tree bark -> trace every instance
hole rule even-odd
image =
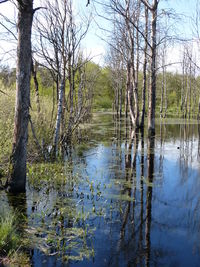
[[[58,146],[60,135],[60,130],[62,114],[63,102],[64,93],[65,83],[65,75],[62,79],[59,92],[59,98],[58,103],[57,114],[55,130],[53,146],[53,157],[56,158],[58,154]]]
[[[156,42],[157,20],[157,12],[158,0],[154,0],[151,12],[152,12],[151,33],[151,72],[150,83],[149,100],[149,104],[148,123],[148,132],[151,133],[155,133],[155,116],[156,96],[156,58],[157,46]]]
[[[16,103],[15,108],[14,131],[14,135],[13,142],[12,153],[10,161],[10,172],[8,180],[8,190],[15,193],[20,192],[25,192],[26,182],[26,168],[27,152],[28,130],[29,115],[30,99],[30,87],[31,65],[31,34],[33,15],[33,0],[24,0],[22,5],[21,1],[18,1],[18,36],[17,59],[16,82]]]
[[[148,46],[147,41],[146,42],[145,40],[144,55],[143,72],[143,81],[142,98],[142,111],[141,116],[140,127],[143,128],[144,126],[145,111],[146,107],[146,88],[147,80],[146,82],[147,70],[147,52]],[[146,40],[148,39],[148,9],[149,8],[145,7],[145,36]]]

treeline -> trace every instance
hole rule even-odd
[[[165,73],[164,78],[162,72],[157,74],[157,95],[156,116],[162,118],[169,117],[190,118],[199,119],[199,113],[200,83],[200,77],[194,77],[194,75],[190,75],[168,72]],[[125,102],[126,74],[124,70],[121,82],[121,94],[120,89],[116,84],[116,79],[114,76],[114,70],[110,66],[102,67],[93,62],[87,62],[84,73],[86,80],[85,90],[84,94],[90,91],[90,95],[88,95],[88,100],[90,100],[87,104],[87,115],[85,112],[85,117],[90,116],[93,111],[112,111],[119,115],[125,111]],[[45,68],[41,66],[38,66],[36,77],[38,84],[38,97],[49,97],[49,101],[52,101],[52,111],[54,114],[58,99],[58,92],[56,91],[56,87],[49,71]],[[0,69],[0,77],[1,83],[5,89],[8,88],[15,90],[16,70],[1,66]],[[139,72],[138,85],[138,97],[140,101],[142,98],[142,92],[143,76],[141,72]],[[80,75],[78,74],[75,79],[76,89],[76,93],[74,97],[75,105],[77,105],[78,86],[80,81]],[[34,77],[31,78],[31,94],[36,96]],[[65,98],[69,101],[69,83],[66,86],[66,93]],[[148,92],[145,97],[148,99]],[[147,108],[144,112],[147,113]]]

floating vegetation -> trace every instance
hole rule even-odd
[[[44,163],[42,164],[36,164],[29,167],[28,175],[30,191],[35,190],[35,198],[32,204],[32,211],[33,211],[29,217],[30,223],[26,230],[34,250],[36,248],[47,255],[55,255],[66,261],[73,259],[80,260],[84,258],[88,258],[94,254],[92,243],[93,235],[95,228],[90,226],[87,222],[90,213],[84,210],[82,200],[85,196],[85,194],[77,191],[82,181],[77,169],[75,175],[70,164],[63,165],[59,163],[51,164]],[[41,198],[41,191],[44,195],[44,198]]]
[[[72,175],[72,168],[69,164],[67,166],[62,163],[57,162],[55,163],[44,163],[29,165],[28,168],[28,176],[29,186],[33,186],[32,187],[37,190],[40,190],[45,188],[49,190],[50,189],[63,189],[67,182],[71,179]],[[73,175],[73,180],[75,183],[75,175]]]

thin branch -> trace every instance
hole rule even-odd
[[[0,89],[0,93],[4,94],[5,95],[10,97],[8,94],[1,90]]]
[[[8,2],[8,0],[0,0],[0,4],[6,2]]]
[[[43,151],[42,147],[41,147],[39,142],[36,136],[36,135],[33,123],[31,119],[31,117],[29,114],[29,119],[30,123],[33,136],[34,139],[39,151],[40,151],[40,152],[44,157],[46,160],[45,155],[43,152]]]
[[[17,38],[15,34],[7,27],[1,22],[0,21],[0,25],[8,31],[6,32],[8,32],[13,36],[16,41],[17,39]]]
[[[33,14],[37,11],[41,9],[48,9],[45,7],[36,7],[38,8],[33,9]]]
[[[141,1],[148,9],[152,11],[153,9],[151,5],[149,4],[147,0],[141,0]]]

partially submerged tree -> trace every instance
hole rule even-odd
[[[31,34],[33,17],[34,13],[33,2],[32,0],[25,0],[21,1],[17,0],[18,10],[18,44],[17,51],[16,88],[17,92],[16,97],[15,116],[14,127],[14,135],[12,153],[10,160],[10,172],[8,182],[9,191],[14,192],[24,192],[26,184],[26,162],[27,152],[28,130],[29,115],[30,99],[30,87],[31,65]]]
[[[126,64],[126,70],[127,76],[126,87],[129,111],[132,126],[137,128],[139,127],[143,127],[146,102],[146,83],[147,63],[149,60],[150,68],[150,81],[148,98],[149,102],[148,111],[148,131],[155,131],[155,115],[156,93],[156,76],[157,68],[156,64],[157,48],[157,34],[158,0],[153,0],[151,4],[146,0],[126,0],[124,1],[110,0],[108,5],[105,7],[109,7],[109,12],[114,14],[113,22],[114,24],[114,28],[122,29],[123,24],[123,31],[117,31],[121,33],[116,36],[119,45],[115,48],[119,51],[118,47],[122,48],[121,50],[122,55],[126,54],[125,58]],[[144,51],[142,54],[144,58],[143,63],[143,83],[142,104],[139,100],[139,73],[141,61],[141,55],[140,51]],[[141,119],[139,119],[141,103],[142,105]],[[151,18],[151,24],[149,21]]]
[[[59,145],[60,142],[65,143],[71,140],[73,128],[75,127],[83,116],[85,112],[79,112],[76,115],[76,107],[79,103],[79,111],[80,111],[80,104],[82,100],[80,101],[81,92],[84,88],[83,84],[84,82],[84,75],[80,75],[81,79],[79,85],[76,84],[77,78],[87,60],[83,59],[80,49],[80,45],[88,30],[90,19],[88,19],[80,24],[75,14],[74,8],[72,0],[59,1],[55,0],[45,2],[46,9],[37,20],[37,31],[39,34],[39,45],[37,49],[37,54],[40,58],[41,64],[47,68],[51,73],[57,88],[57,113],[53,141],[53,158],[57,157]],[[42,21],[45,17],[45,23]],[[79,98],[79,102],[77,99],[77,94]]]
[[[28,131],[28,123],[30,119],[29,111],[30,105],[30,88],[31,66],[32,57],[31,40],[32,26],[33,18],[35,11],[40,8],[33,9],[33,0],[17,0],[18,14],[18,22],[17,26],[18,30],[17,58],[16,78],[16,88],[17,92],[16,97],[15,116],[14,125],[14,134],[13,141],[12,154],[10,158],[10,164],[9,177],[7,181],[8,191],[16,193],[25,191],[26,183],[26,171],[27,153]],[[63,74],[61,81],[61,90],[63,87],[63,81],[65,81],[65,77]],[[8,1],[6,0],[0,0],[0,4]]]

